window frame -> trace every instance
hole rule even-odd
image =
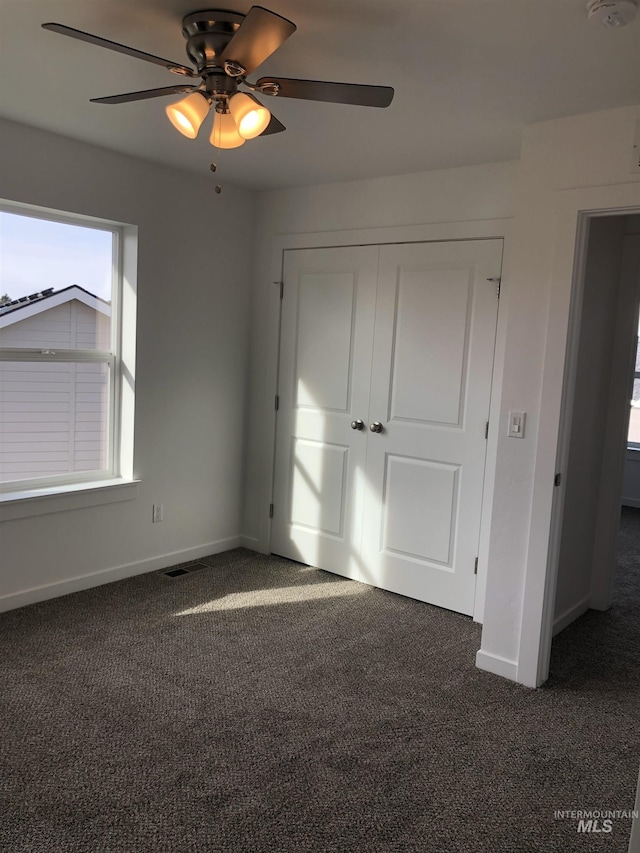
[[[124,277],[123,266],[124,226],[112,222],[64,212],[41,209],[34,206],[11,203],[0,201],[0,212],[106,232],[112,235],[110,351],[103,350],[16,348],[0,347],[0,362],[65,363],[101,363],[106,365],[109,372],[109,398],[107,418],[108,441],[106,467],[102,468],[0,482],[0,495],[9,498],[14,494],[34,492],[39,490],[69,487],[92,483],[101,483],[121,479],[121,450],[122,430],[121,407],[123,362],[122,358],[123,296]]]

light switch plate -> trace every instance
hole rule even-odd
[[[510,411],[509,414],[508,429],[507,436],[514,438],[524,438],[526,417],[526,413],[519,411]]]

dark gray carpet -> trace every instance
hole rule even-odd
[[[172,580],[159,572],[4,614],[0,636],[0,850],[9,853],[205,853],[209,851],[402,853],[626,851],[630,821],[615,821],[612,834],[577,834],[577,820],[554,820],[555,809],[632,809],[639,761],[640,524],[636,513],[626,513],[618,599],[608,614],[588,613],[554,643],[551,680],[536,692],[474,669],[481,628],[463,617],[276,558],[264,558],[241,549],[203,561],[209,565]]]

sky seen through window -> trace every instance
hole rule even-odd
[[[7,294],[12,300],[51,288],[57,290],[76,284],[108,302],[111,298],[112,254],[112,232],[0,211],[0,296]]]

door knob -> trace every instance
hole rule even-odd
[[[383,427],[382,423],[376,421],[370,424],[370,431],[374,432],[375,433],[380,433],[383,431]]]
[[[362,430],[364,427],[364,423],[362,420],[358,419],[351,422],[351,428],[355,430]]]

